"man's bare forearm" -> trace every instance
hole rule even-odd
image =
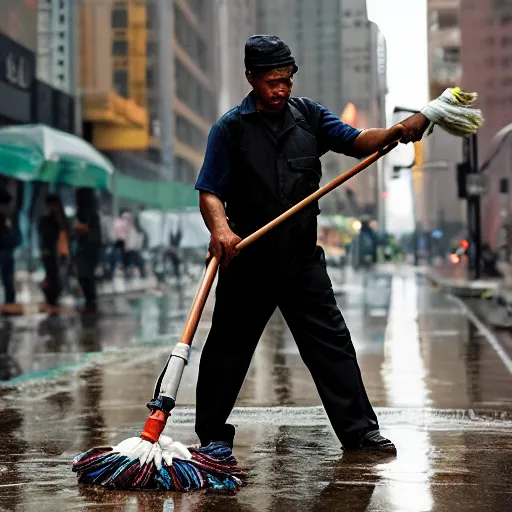
[[[210,246],[210,250],[213,255],[218,258],[221,266],[225,267],[239,252],[236,245],[242,240],[230,228],[228,224],[223,202],[216,195],[206,192],[200,192],[200,209],[204,220],[211,234]]]
[[[377,151],[391,143],[399,140],[405,143],[419,141],[429,124],[428,120],[422,113],[416,113],[403,121],[395,125],[388,129],[375,128],[362,131],[353,143],[352,147],[351,156],[364,157],[369,155]]]
[[[215,195],[207,192],[200,192],[200,210],[206,225],[211,233],[217,232],[229,229],[229,225],[228,225],[224,206],[223,202]]]
[[[353,152],[353,156],[360,157],[365,157],[374,153],[389,144],[401,138],[403,133],[401,125],[396,125],[388,129],[374,128],[365,130],[361,132],[354,142],[352,148]]]

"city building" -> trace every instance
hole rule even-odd
[[[345,111],[344,120],[358,128],[385,127],[386,96],[387,92],[386,70],[386,45],[385,40],[377,25],[368,20],[366,4],[366,0],[342,0],[341,5],[341,45],[343,50],[341,62],[342,70],[342,101]],[[353,179],[348,186],[352,189],[359,214],[365,214],[380,221],[380,230],[384,229],[383,198],[385,183],[383,161],[380,161]],[[354,165],[354,160],[342,157],[342,169],[347,170]]]
[[[219,61],[219,115],[221,115],[240,103],[243,98],[251,89],[245,77],[244,54],[245,43],[249,37],[257,33],[256,15],[257,11],[257,0],[239,0],[235,2],[228,0],[217,0],[218,18],[218,38],[217,38]]]
[[[96,147],[106,152],[120,171],[136,178],[157,179],[194,183],[202,163],[208,133],[217,116],[217,104],[215,58],[215,11],[213,2],[202,0],[81,0],[80,22],[82,46],[81,56],[84,133]]]
[[[59,0],[39,0],[37,7],[37,77],[33,94],[33,121],[42,123],[72,133],[81,134],[81,121],[78,114],[81,110],[76,108],[79,101],[77,85],[78,70],[76,65],[77,59],[76,3]]]
[[[172,176],[174,180],[190,184],[194,184],[202,164],[209,130],[217,119],[218,111],[215,41],[217,37],[216,17],[217,13],[214,2],[205,0],[183,0],[165,1],[161,4],[157,4],[157,0],[148,0],[148,56],[147,79],[148,108],[150,120],[150,148],[164,156],[165,161],[172,159]],[[168,69],[170,77],[159,75]],[[162,12],[166,5],[170,9],[169,13]],[[162,55],[158,52],[163,49]],[[166,62],[161,59],[171,60]]]
[[[377,78],[380,69],[381,77],[385,77],[385,62],[382,52],[385,46],[374,25],[367,20],[366,0],[324,0],[320,3],[303,0],[259,0],[258,5],[258,32],[278,35],[290,46],[299,66],[299,71],[295,79],[294,94],[309,97],[322,104],[337,115],[341,117],[350,103],[357,108],[348,110],[357,114],[345,119],[363,127],[383,125],[383,118],[380,110],[384,105],[385,84]],[[342,213],[348,215],[368,213],[377,218],[378,173],[368,170],[357,178],[353,179],[347,187],[339,189],[324,199],[321,206],[324,213]],[[323,158],[324,181],[332,179],[355,164],[354,160],[330,153]],[[381,68],[378,67],[379,43],[380,47]]]
[[[491,141],[497,132],[512,122],[512,0],[461,0],[460,20],[461,28],[461,38],[462,84],[465,89],[479,92],[479,105],[485,117],[485,123],[478,133],[478,150],[480,164],[488,158]],[[512,140],[508,137],[496,157],[486,171],[489,177],[489,189],[483,198],[482,211],[482,239],[496,248],[500,243],[501,236],[500,229],[504,221],[512,215],[508,194],[502,194],[500,190],[510,189]]]
[[[416,162],[417,166],[413,169],[414,197],[417,228],[422,238],[421,242],[422,246],[440,254],[447,253],[458,238],[465,236],[466,220],[466,202],[458,198],[457,179],[457,164],[462,161],[462,141],[437,128],[431,136],[421,142],[422,150],[421,162]],[[460,0],[428,0],[428,63],[430,100],[438,97],[446,88],[460,85],[462,70],[461,61],[460,6]]]
[[[110,152],[136,150],[146,150],[149,142],[148,119],[145,96],[142,92],[145,88],[145,76],[146,8],[143,0],[80,0],[79,13],[80,40],[79,44],[80,72],[80,87],[82,95],[83,136],[97,148],[103,151]]]
[[[32,122],[32,96],[33,86],[36,76],[37,20],[37,7],[35,2],[19,2],[19,0],[9,0],[0,2],[0,125],[5,125]]]

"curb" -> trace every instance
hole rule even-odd
[[[441,277],[431,270],[427,269],[416,269],[416,273],[427,279],[430,283],[439,288],[442,292],[451,294],[455,296],[469,298],[485,298],[485,296],[497,296],[501,297],[500,283],[497,281],[476,281],[472,282],[454,279],[445,278]]]

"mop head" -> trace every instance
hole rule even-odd
[[[449,133],[455,136],[462,137],[474,134],[483,125],[484,121],[481,110],[471,107],[478,99],[477,93],[467,93],[463,91],[458,87],[446,89],[443,94],[429,103],[429,104],[420,111],[431,123],[424,136],[431,135],[434,125],[437,125]]]
[[[230,448],[222,443],[212,443],[206,447],[188,447],[167,437],[162,435],[156,444],[139,438],[130,438],[113,447],[105,447],[93,448],[75,457],[73,463],[73,471],[77,473],[78,483],[99,485],[107,489],[126,490],[145,490],[186,492],[212,489],[211,490],[234,493],[239,489],[246,477],[242,469],[238,466]]]

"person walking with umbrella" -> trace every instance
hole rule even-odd
[[[60,197],[56,194],[47,194],[45,201],[47,211],[45,215],[41,217],[39,224],[40,245],[42,260],[46,275],[42,285],[43,292],[45,295],[47,304],[52,308],[58,307],[58,301],[62,291],[62,284],[60,274],[61,264],[69,262],[69,239],[70,229]]]
[[[75,195],[77,208],[76,213],[76,220],[74,226],[74,233],[76,244],[74,257],[76,268],[77,276],[85,298],[85,306],[82,313],[97,314],[97,291],[95,271],[99,261],[99,252],[101,249],[101,228],[99,216],[97,212],[96,201],[94,194],[94,190],[89,188],[78,188]]]

